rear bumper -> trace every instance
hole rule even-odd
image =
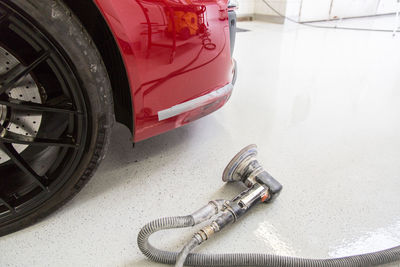
[[[174,106],[168,109],[163,110],[158,112],[158,117],[159,121],[161,121],[181,114],[195,109],[200,108],[215,102],[222,98],[232,94],[233,86],[231,82],[223,87],[216,90],[212,92],[202,96],[180,104]]]
[[[231,82],[204,95],[173,106],[167,109],[161,110],[157,112],[158,120],[157,126],[146,130],[151,130],[152,134],[150,135],[145,132],[142,134],[135,135],[134,141],[137,142],[182,126],[207,115],[221,108],[229,99],[233,91],[233,88],[236,81],[237,73],[237,68],[236,63],[233,59],[232,76]]]
[[[170,108],[162,110],[158,112],[158,120],[160,121],[168,119],[177,116],[186,112],[193,111],[197,109],[201,109],[207,106],[213,105],[225,100],[221,106],[227,101],[232,93],[234,84],[235,84],[237,75],[237,70],[236,61],[234,61],[234,73],[233,77],[232,82],[218,89],[207,94],[174,106]],[[216,109],[209,112],[202,112],[203,117],[204,116],[210,113]]]

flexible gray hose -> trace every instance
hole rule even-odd
[[[155,220],[145,225],[141,230],[138,235],[137,241],[139,248],[142,252],[145,255],[151,260],[157,262],[169,264],[174,264],[178,255],[178,252],[171,252],[157,249],[150,244],[148,239],[152,233],[165,229],[180,228],[192,226],[195,224],[193,217],[191,216],[171,217],[163,218]]]
[[[198,240],[197,239],[193,237],[183,248],[179,254],[176,261],[175,266],[176,267],[182,267],[184,264],[187,257],[190,252],[200,244]]]
[[[371,266],[384,264],[400,260],[400,246],[376,252],[339,258],[327,259],[308,259],[274,255],[250,253],[218,254],[201,254],[193,253],[189,254],[185,262],[186,265],[197,266],[302,266],[306,267],[311,266],[327,266],[331,267],[340,266]],[[150,244],[148,240],[151,234],[160,230],[193,226],[195,224],[192,216],[160,218],[147,224],[140,231],[137,239],[140,250],[150,259],[157,262],[168,264],[174,264],[178,256],[178,252],[171,252],[157,249]]]

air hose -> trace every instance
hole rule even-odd
[[[191,215],[176,217],[168,217],[155,220],[145,225],[138,234],[137,240],[139,248],[150,260],[161,263],[168,264],[196,266],[325,266],[341,266],[375,266],[400,260],[400,246],[376,252],[331,259],[309,259],[258,253],[243,253],[211,254],[191,253],[192,250],[208,239],[215,233],[219,232],[228,224],[233,223],[255,205],[262,202],[269,202],[278,196],[283,187],[261,167],[255,158],[257,153],[255,145],[250,145],[238,153],[226,167],[223,177],[223,181],[241,181],[249,188],[230,201],[224,200],[218,200],[212,201]],[[215,217],[212,223],[198,231],[183,248],[180,253],[161,250],[150,244],[149,237],[157,231],[178,228],[191,227],[206,221]]]

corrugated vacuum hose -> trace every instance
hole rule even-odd
[[[400,260],[400,246],[376,252],[339,258],[327,259],[309,259],[257,253],[200,254],[190,252],[205,241],[209,239],[211,235],[220,231],[227,225],[236,221],[256,204],[264,202],[269,202],[279,195],[282,187],[276,180],[263,169],[256,159],[257,150],[255,145],[250,145],[240,151],[231,161],[225,169],[223,175],[224,182],[241,181],[249,188],[230,201],[224,200],[218,200],[210,201],[207,205],[190,215],[178,217],[172,217],[157,219],[145,225],[140,231],[137,239],[140,250],[150,259],[159,263],[195,266],[361,266],[375,266]],[[148,238],[157,231],[176,228],[191,227],[208,220],[214,217],[210,224],[198,231],[179,253],[161,250],[151,245]]]

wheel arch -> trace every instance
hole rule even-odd
[[[131,98],[131,91],[126,70],[119,48],[109,27],[103,16],[95,4],[92,0],[83,0],[79,1],[73,0],[62,0],[73,12],[78,18],[84,26],[86,30],[92,38],[98,49],[104,62],[111,82],[114,104],[114,109],[116,120],[129,128],[132,134],[134,133],[134,129],[133,104]]]

